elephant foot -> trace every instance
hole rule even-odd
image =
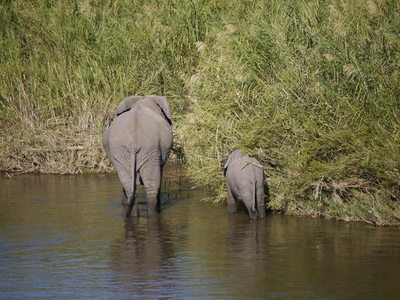
[[[139,212],[133,211],[132,212],[130,215],[132,217],[139,217]]]
[[[147,214],[148,218],[155,218],[159,216],[160,209],[158,205],[159,201],[158,200],[158,194],[148,194],[147,197],[146,206],[147,204]]]
[[[250,218],[256,220],[254,219],[258,219],[259,215],[258,217],[258,213],[257,211],[249,210],[249,214]]]
[[[138,207],[130,207],[128,206],[125,212],[125,216],[126,218],[135,217],[139,217],[139,212]]]
[[[132,209],[128,207],[125,212],[125,217],[127,218],[131,217],[131,215]]]
[[[266,213],[264,208],[264,210],[260,210],[259,208],[259,218],[261,219],[266,217]]]

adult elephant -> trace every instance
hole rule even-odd
[[[147,197],[147,213],[148,217],[152,217],[157,216],[160,210],[160,192],[163,167],[167,160],[173,144],[172,131],[173,122],[169,105],[167,99],[163,97],[154,95],[148,96],[133,96],[123,99],[119,106],[116,113],[116,117],[104,134],[103,139],[103,145],[110,160],[117,171],[120,180],[122,184],[125,197],[122,204],[127,204],[126,217],[135,216],[139,216],[138,202],[136,198],[136,188],[138,184],[143,184],[145,188]]]

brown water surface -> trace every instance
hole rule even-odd
[[[160,218],[149,220],[145,217],[145,205],[141,207],[142,218],[136,219],[123,219],[120,202],[121,186],[116,175],[94,175],[66,176],[27,174],[14,176],[12,180],[0,173],[0,299],[206,299],[397,299],[400,281],[400,228],[374,228],[359,224],[346,224],[329,220],[268,214],[267,219],[255,221],[242,214],[228,215],[226,207],[199,202],[204,195],[202,189],[194,188],[184,177],[180,165],[166,165],[163,186],[163,211]]]

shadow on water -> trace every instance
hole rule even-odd
[[[193,189],[180,165],[167,165],[164,174],[161,217],[156,219],[138,218],[125,219],[121,216],[122,208],[119,201],[121,187],[117,175],[56,176],[31,174],[16,176],[12,180],[0,175],[0,299],[45,299],[49,298],[122,299],[306,299],[313,298],[336,299],[397,299],[400,263],[400,232],[398,228],[373,228],[360,224],[348,224],[327,220],[268,214],[265,220],[251,220],[244,214],[228,215],[226,206],[214,206],[200,201],[204,196],[202,189]],[[139,196],[144,199],[143,191]]]

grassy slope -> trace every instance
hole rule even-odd
[[[225,197],[225,188],[220,170],[229,151],[237,146],[260,158],[268,169],[271,197],[270,208],[294,213],[331,216],[348,220],[359,219],[381,224],[399,222],[400,115],[399,32],[399,3],[394,1],[376,3],[371,1],[353,1],[351,7],[343,1],[267,1],[254,4],[249,2],[247,7],[239,6],[206,42],[208,51],[203,56],[197,76],[198,80],[190,93],[196,100],[193,115],[188,117],[183,129],[188,160],[193,169],[203,171],[194,173],[195,177],[212,187],[216,194],[213,201],[222,201]],[[197,133],[198,138],[192,140],[193,133]]]
[[[121,99],[132,94],[164,94],[170,99],[175,116],[179,119],[179,113],[188,109],[185,97],[185,80],[192,75],[197,58],[195,42],[203,38],[197,23],[206,16],[196,14],[195,4],[177,5],[170,1],[136,1],[134,6],[130,0],[112,3],[81,1],[11,1],[0,8],[0,76],[2,83],[0,87],[0,116],[2,124],[2,151],[0,161],[3,169],[37,170],[42,172],[73,173],[89,170],[107,170],[108,164],[101,147],[101,134],[111,119],[116,106]]]
[[[3,169],[37,170],[44,172],[73,173],[89,170],[103,171],[110,168],[101,147],[101,135],[120,99],[131,94],[162,94],[169,98],[176,121],[178,134],[183,145],[187,164],[194,179],[208,187],[214,193],[213,202],[225,201],[225,190],[222,166],[232,148],[239,147],[259,158],[266,168],[271,191],[270,208],[291,213],[319,215],[382,224],[398,224],[400,219],[400,130],[400,4],[396,0],[376,1],[354,0],[351,5],[339,0],[323,1],[135,1],[134,5],[129,1],[122,1],[98,4],[87,1],[11,1],[0,6],[0,98],[1,146],[0,163]]]

